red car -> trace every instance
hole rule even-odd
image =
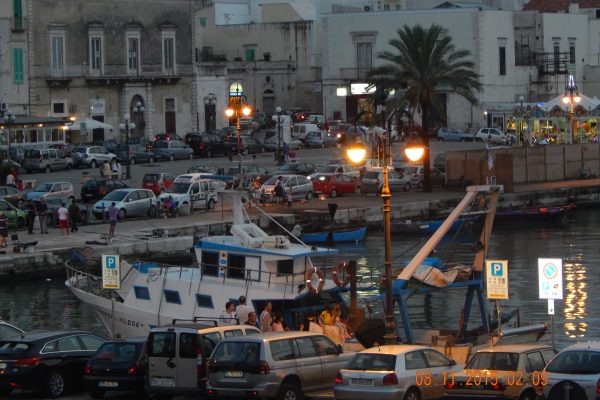
[[[322,194],[327,195],[333,198],[337,197],[338,195],[349,194],[355,194],[357,181],[355,177],[346,174],[326,173],[321,173],[314,175],[311,179],[313,186],[313,192],[316,194]]]
[[[151,190],[157,195],[165,192],[170,186],[174,179],[175,179],[173,175],[166,173],[148,173],[143,176],[142,188]]]

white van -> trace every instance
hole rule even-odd
[[[190,211],[194,209],[203,209],[212,210],[218,199],[217,190],[221,189],[221,182],[203,178],[207,174],[195,173],[191,173],[178,176],[172,183],[168,190],[159,196],[159,201],[163,201],[171,197],[177,203],[177,208],[185,207],[189,207]]]
[[[298,123],[293,126],[292,134],[291,132],[292,137],[300,140],[304,140],[306,136],[309,132],[316,131],[320,131],[320,129],[316,124],[310,123]]]

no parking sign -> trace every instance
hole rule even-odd
[[[538,265],[539,289],[539,299],[563,299],[562,265],[562,259],[556,259],[538,258]]]

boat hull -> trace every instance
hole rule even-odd
[[[391,222],[391,234],[410,234],[419,235],[417,234],[427,235],[432,234],[440,227],[444,220],[433,220],[429,221],[413,221]],[[460,230],[466,222],[475,221],[468,219],[459,219],[453,223],[448,231],[449,234]]]
[[[355,230],[335,231],[333,233],[333,239],[334,243],[354,242],[359,241],[364,241],[367,229],[366,226]],[[316,232],[314,233],[310,233],[302,234],[301,239],[304,243],[308,243],[315,244],[321,243],[321,244],[326,242],[329,232]]]

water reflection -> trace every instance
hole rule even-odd
[[[585,321],[587,316],[586,305],[588,296],[587,289],[588,286],[586,274],[587,269],[583,264],[576,262],[564,262],[564,280],[565,286],[564,307],[564,311],[565,324],[564,322],[565,335],[570,338],[579,338],[584,337],[587,331],[588,325]]]

